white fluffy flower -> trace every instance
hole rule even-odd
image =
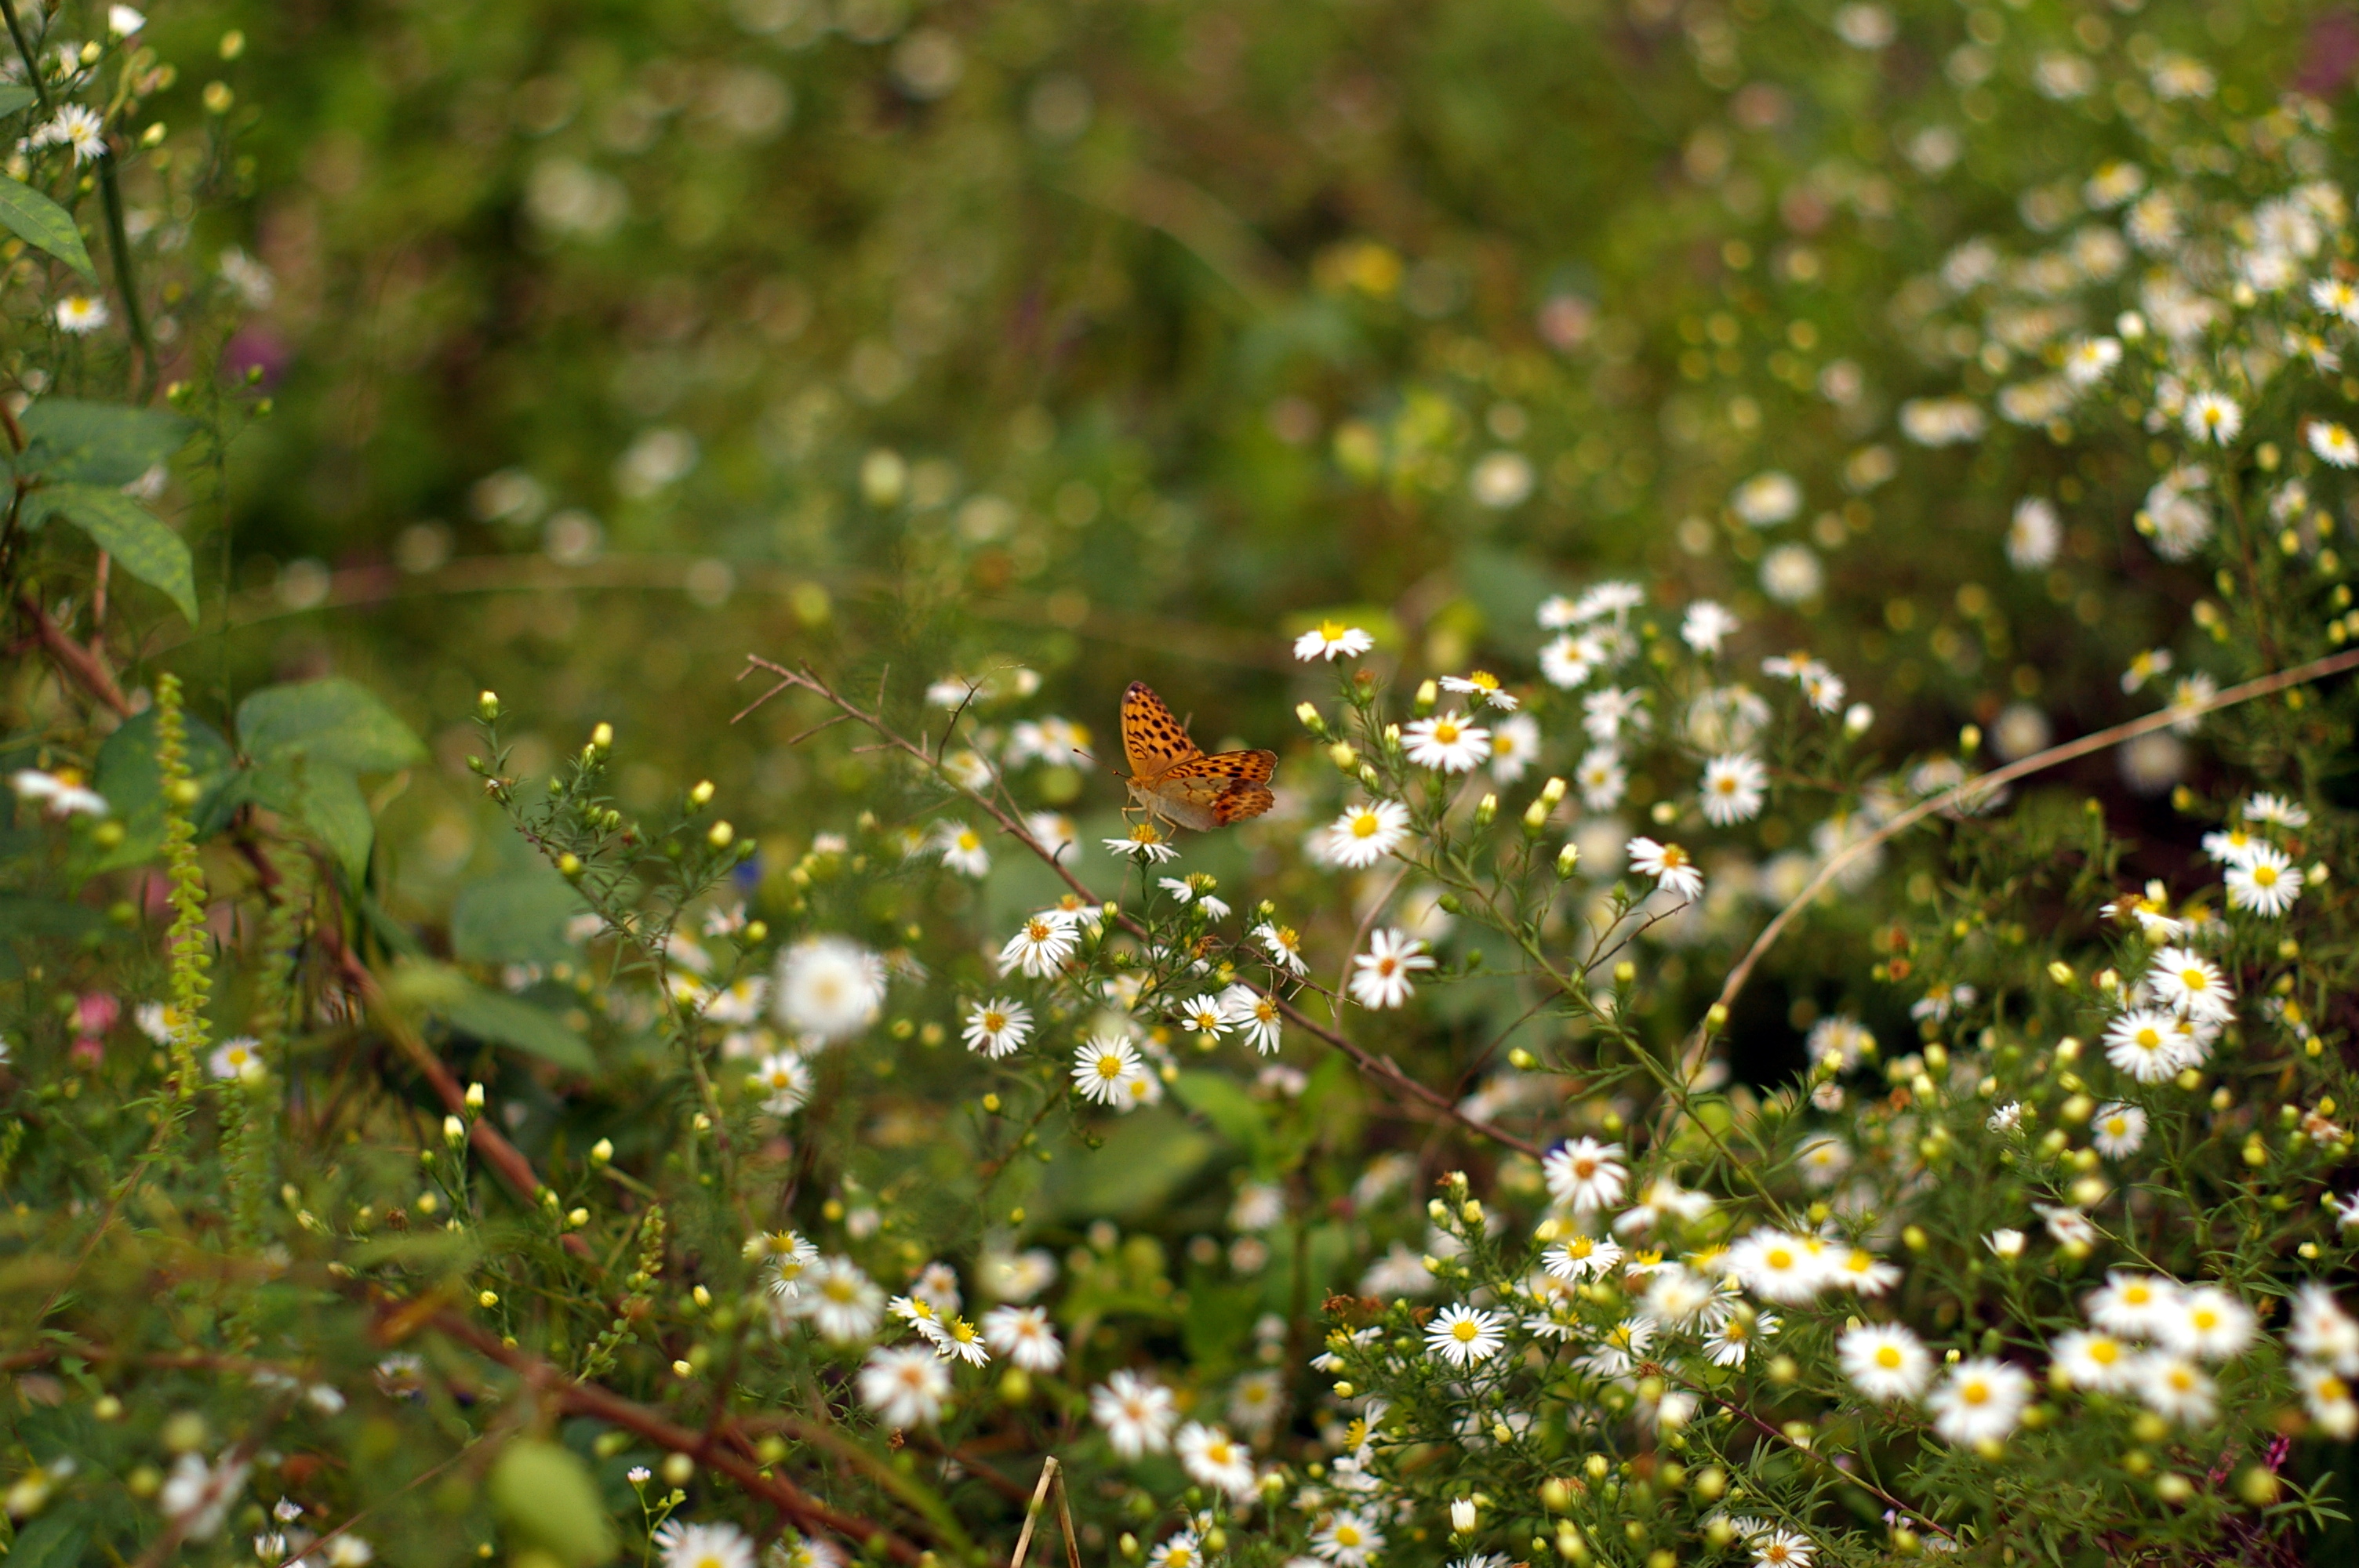
[[[904,1427],[931,1424],[940,1414],[942,1403],[951,1390],[951,1376],[943,1360],[928,1349],[913,1346],[880,1347],[870,1351],[858,1377],[859,1396],[890,1426]]]
[[[1927,1397],[1937,1433],[1948,1442],[1962,1445],[2001,1441],[2015,1430],[2031,1399],[2031,1380],[2022,1369],[1994,1357],[1969,1357],[1950,1368],[1944,1380]]]
[[[789,1030],[833,1041],[857,1034],[875,1022],[885,1000],[886,974],[882,957],[855,943],[835,935],[807,938],[791,946],[778,958],[774,1002],[780,1022]]]

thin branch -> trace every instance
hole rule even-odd
[[[1454,1100],[1409,1076],[1389,1058],[1376,1057],[1335,1029],[1319,1024],[1284,996],[1264,991],[1290,1022],[1322,1042],[1345,1054],[1364,1072],[1468,1130],[1538,1159],[1540,1148],[1529,1141],[1461,1110]],[[748,654],[748,669],[759,668],[779,677],[779,689],[790,685],[809,691],[837,708],[880,737],[878,745],[862,750],[899,751],[933,773],[940,767],[924,750],[891,730],[880,714],[864,712],[809,670],[794,671],[757,655]],[[1050,867],[1074,893],[1089,903],[1102,905],[1103,901],[1025,827],[1016,815],[983,796],[962,791],[993,818],[1007,836]],[[1148,933],[1125,911],[1115,921],[1130,934],[1145,941]]]
[[[1830,858],[1808,885],[1769,922],[1729,974],[1714,1004],[1724,1011],[1743,988],[1760,959],[1800,914],[1849,866],[1934,813],[1948,811],[1986,795],[2014,781],[2210,713],[2359,667],[2359,650],[2350,650],[2234,686],[2200,703],[2169,708],[2064,743],[1967,780],[1899,813],[1877,829]],[[1701,1052],[1706,1033],[1701,1028],[1691,1039],[1690,1054]]]
[[[32,625],[38,641],[61,672],[122,719],[130,717],[134,709],[98,650],[78,643],[29,594],[19,592],[17,609]]]
[[[871,1520],[832,1508],[732,1446],[724,1446],[596,1383],[575,1381],[561,1370],[519,1348],[507,1346],[495,1336],[455,1313],[442,1311],[433,1314],[429,1325],[437,1332],[517,1374],[541,1396],[569,1412],[587,1415],[633,1433],[668,1451],[682,1454],[729,1476],[749,1494],[771,1504],[804,1529],[816,1527],[854,1542],[882,1541],[886,1554],[914,1568],[921,1554],[918,1546]],[[734,1422],[723,1430],[734,1438]],[[393,1303],[395,1311],[412,1303]]]

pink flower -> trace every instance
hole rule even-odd
[[[82,995],[75,1004],[74,1016],[77,1029],[85,1035],[103,1035],[114,1028],[122,1015],[119,1000],[110,993],[93,992]]]

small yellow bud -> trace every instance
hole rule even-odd
[[[714,822],[706,836],[709,843],[716,849],[727,847],[734,838],[734,827],[725,820]]]
[[[614,730],[611,723],[602,721],[593,727],[591,739],[592,746],[601,752],[611,749],[614,740]]]
[[[715,793],[715,785],[709,780],[703,780],[695,784],[689,793],[689,799],[691,804],[700,807],[709,804],[713,799]]]
[[[590,1157],[593,1164],[603,1165],[611,1162],[614,1155],[614,1147],[610,1139],[602,1138],[592,1147]]]
[[[480,1292],[477,1298],[480,1306],[488,1309],[497,1305],[500,1298],[496,1292],[488,1289]]]

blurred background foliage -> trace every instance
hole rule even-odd
[[[498,828],[462,769],[473,692],[494,685],[525,722],[527,768],[605,719],[624,737],[623,804],[642,808],[706,774],[765,837],[771,869],[874,798],[881,773],[846,750],[782,748],[791,713],[731,728],[747,650],[900,685],[1015,659],[1044,674],[1043,703],[1109,737],[1120,686],[1147,678],[1212,736],[1284,745],[1299,696],[1279,633],[1341,609],[1381,629],[1404,677],[1530,659],[1542,593],[1618,571],[1723,597],[1746,618],[1751,656],[1809,645],[1880,707],[1875,746],[1899,758],[2027,702],[2060,735],[2122,716],[2116,673],[2201,590],[2133,539],[2143,454],[2066,449],[2037,427],[1929,451],[1895,428],[1908,396],[1995,386],[2006,350],[1921,329],[1910,286],[1980,231],[2069,232],[2097,163],[2135,155],[2138,86],[2073,95],[2071,70],[2181,49],[2218,63],[2222,92],[2188,113],[2249,115],[2292,84],[2338,97],[2354,49],[2348,19],[2288,3],[1773,5],[1767,0],[1499,0],[1493,4],[795,0],[578,5],[375,3],[173,7],[156,19],[166,55],[234,25],[243,234],[270,275],[228,358],[257,369],[277,406],[234,452],[228,538],[205,549],[216,690],[339,670],[390,696],[436,753],[386,808],[380,877],[397,913],[438,917],[464,877],[499,864]],[[1801,481],[1782,599],[1764,590],[1780,539],[1732,515],[1731,488],[1773,466]],[[2065,547],[2046,571],[2012,571],[2000,541],[2027,473],[2065,510]],[[1752,1003],[1780,1039],[1858,962],[1804,953]],[[1076,774],[1042,782],[1049,803],[1104,811],[1113,788]],[[2163,827],[2100,760],[2070,781]]]

